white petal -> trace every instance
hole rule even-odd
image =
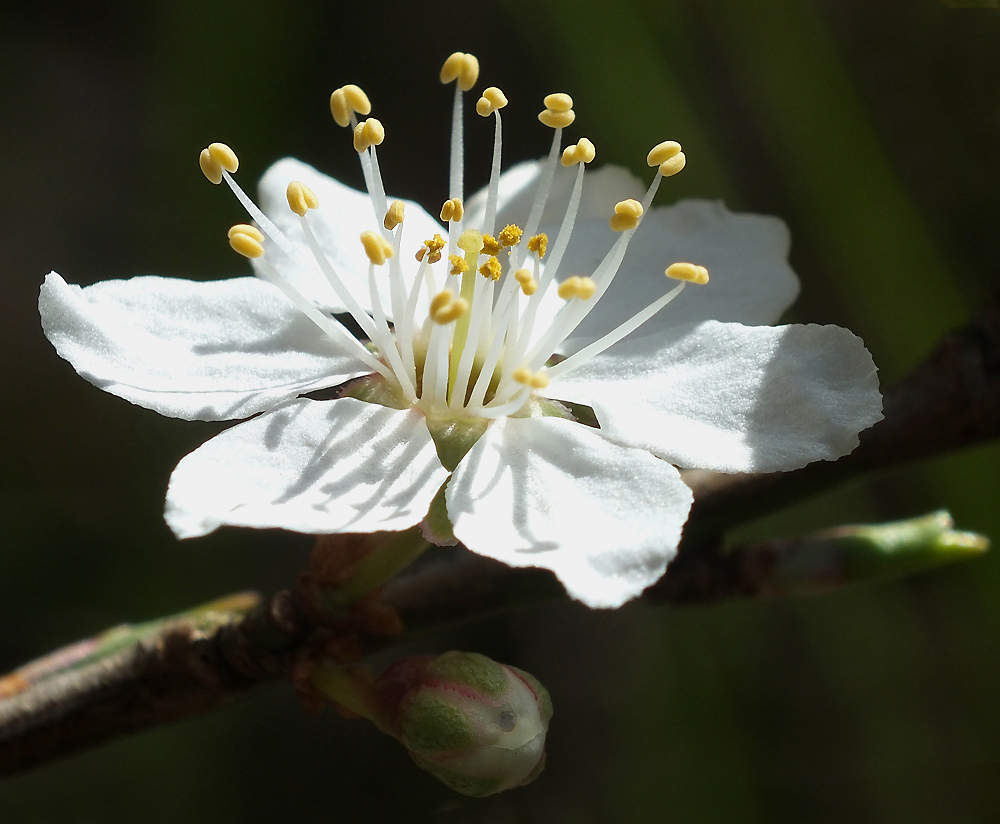
[[[552,418],[503,419],[492,425],[458,466],[446,490],[446,503],[456,536],[473,551],[511,565],[541,567],[554,571],[571,596],[592,607],[616,607],[637,595],[661,576],[673,556],[693,497],[674,467],[646,452],[608,442],[597,431],[569,421]]]
[[[49,274],[40,291],[39,306],[43,329],[59,354],[73,365],[80,375],[106,391],[166,415],[188,419],[219,420],[247,417],[303,392],[334,385],[369,370],[355,358],[347,356],[272,285],[251,277],[205,282],[151,276],[101,282],[85,288],[67,284],[57,273]]]
[[[421,521],[448,473],[441,464],[422,415],[414,410],[400,411],[348,398],[325,402],[301,400],[228,429],[182,459],[171,476],[166,503],[165,521],[180,539],[204,535],[224,524],[260,528],[276,527],[304,533],[400,531]]]
[[[376,216],[368,195],[343,184],[308,165],[292,158],[285,158],[272,165],[261,179],[259,186],[261,208],[300,250],[302,263],[292,262],[272,244],[267,244],[269,261],[287,281],[318,306],[335,313],[347,311],[318,267],[306,241],[299,217],[288,208],[286,193],[288,183],[296,179],[311,188],[319,200],[319,209],[309,211],[310,224],[323,252],[360,305],[367,311],[371,310],[368,281],[369,262],[359,239],[363,231],[379,231],[384,215]],[[403,272],[409,285],[419,266],[413,258],[424,241],[445,230],[418,203],[406,200],[400,254]],[[386,315],[391,318],[388,267],[381,267],[378,280],[379,292]]]
[[[794,301],[799,292],[798,279],[787,263],[790,240],[786,225],[775,217],[730,212],[720,201],[687,200],[668,207],[655,207],[646,215],[630,246],[613,286],[561,351],[569,353],[604,335],[661,296],[671,285],[662,274],[671,263],[685,261],[707,266],[711,279],[707,285],[688,289],[677,304],[653,318],[630,336],[637,338],[677,324],[711,319],[753,325],[773,324]],[[586,172],[582,199],[573,234],[560,268],[559,278],[592,273],[618,237],[608,226],[616,202],[629,198],[642,200],[646,186],[623,167],[606,166]],[[520,163],[501,176],[498,201],[498,225],[511,222],[524,226],[540,178],[542,161]],[[540,227],[553,241],[566,209],[576,170],[558,167]],[[481,220],[485,205],[485,189],[469,200],[472,225]]]
[[[775,217],[730,212],[721,202],[688,199],[670,207],[653,208],[643,220],[631,242],[619,272],[608,292],[577,330],[564,351],[571,352],[602,336],[653,302],[676,284],[664,277],[664,270],[673,262],[689,262],[705,266],[710,272],[710,283],[690,287],[671,305],[629,336],[636,339],[678,324],[710,320],[758,325],[773,324],[794,301],[799,292],[798,279],[787,263],[790,240],[786,225]],[[562,275],[592,272],[615,240],[606,217],[578,224],[561,270]]]
[[[618,442],[649,450],[675,464],[727,472],[763,472],[791,470],[817,460],[833,460],[852,451],[858,445],[858,433],[883,418],[876,369],[862,341],[847,330],[833,326],[748,327],[710,321],[694,326],[685,326],[670,333],[620,344],[562,379],[555,379],[546,392],[550,397],[592,405],[605,436]]]

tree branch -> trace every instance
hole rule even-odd
[[[117,735],[213,710],[244,695],[257,683],[290,675],[298,658],[321,646],[325,653],[348,658],[385,646],[400,617],[411,632],[531,601],[564,597],[552,574],[539,569],[516,569],[459,549],[436,551],[384,587],[379,603],[369,598],[351,613],[331,623],[310,598],[310,573],[290,592],[283,590],[265,601],[254,595],[242,595],[151,624],[120,628],[55,653],[0,680],[0,774],[15,772]],[[754,595],[759,590],[761,553],[750,548],[723,554],[720,537],[729,527],[830,487],[857,474],[991,440],[1000,435],[1000,301],[995,297],[971,324],[947,336],[922,364],[885,394],[884,420],[863,434],[858,449],[836,462],[817,462],[795,472],[740,476],[689,470],[684,476],[696,495],[680,549],[663,578],[643,595],[650,602],[700,603],[726,597]],[[345,552],[352,557],[364,556],[353,543]],[[344,540],[364,542],[363,535]]]

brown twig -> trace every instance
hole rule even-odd
[[[238,610],[207,628],[183,616],[161,623],[142,638],[89,665],[60,669],[84,647],[78,646],[0,681],[0,774],[13,772],[120,734],[208,711],[241,697],[255,684],[289,673],[304,649],[338,640],[356,653],[385,645],[385,632],[395,626],[396,613],[411,630],[457,620],[531,600],[558,597],[561,590],[549,572],[514,568],[458,550],[439,552],[385,586],[379,607],[339,625],[331,624],[307,597],[315,580],[307,575],[292,592],[281,592],[243,612]],[[1000,433],[1000,302],[995,298],[971,324],[947,336],[924,362],[885,395],[885,419],[862,435],[859,448],[837,462],[817,462],[795,472],[739,476],[697,471],[684,475],[696,496],[679,553],[663,578],[644,594],[652,602],[694,603],[753,593],[758,569],[750,551],[722,553],[720,536],[729,527],[862,473],[997,438]],[[330,557],[321,553],[311,574],[336,575],[322,564]]]

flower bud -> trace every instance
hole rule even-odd
[[[529,783],[541,773],[545,757],[545,735],[553,711],[548,693],[534,677],[513,667],[501,665],[480,654],[453,651],[436,656],[419,656],[401,660],[382,673],[376,686],[381,719],[388,729],[406,748],[415,762],[458,793],[480,797]]]
[[[759,571],[755,594],[759,597],[783,597],[824,593],[854,582],[876,582],[919,572],[952,562],[980,555],[990,546],[988,539],[975,533],[956,531],[949,512],[942,510],[918,518],[882,524],[839,527],[799,538],[770,541],[738,550],[745,566]]]

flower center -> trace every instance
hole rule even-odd
[[[663,178],[678,173],[687,162],[679,144],[669,140],[653,148],[646,161],[658,170],[641,203],[631,199],[617,203],[609,225],[620,236],[590,275],[556,279],[573,231],[582,195],[586,165],[594,159],[595,147],[586,137],[562,150],[562,131],[576,119],[569,94],[548,94],[538,120],[553,130],[553,138],[525,224],[496,226],[502,143],[501,109],[509,103],[500,88],[486,87],[475,106],[480,117],[494,117],[495,134],[490,179],[480,225],[470,227],[464,204],[463,95],[478,81],[479,63],[472,55],[454,53],[442,67],[441,82],[455,82],[448,198],[438,214],[447,228],[425,240],[415,254],[416,263],[403,264],[410,251],[400,249],[405,214],[402,201],[388,203],[375,149],[385,140],[385,130],[377,118],[357,119],[371,112],[370,100],[358,86],[347,85],[331,94],[331,112],[338,125],[351,128],[374,215],[373,228],[359,237],[368,260],[367,295],[355,295],[316,241],[311,215],[320,205],[317,197],[303,182],[291,181],[286,192],[289,208],[299,217],[309,254],[289,240],[248,198],[232,177],[238,167],[237,157],[225,144],[212,144],[200,154],[201,169],[213,183],[225,180],[258,225],[239,224],[230,230],[230,243],[239,254],[255,259],[258,273],[273,283],[320,328],[373,370],[384,391],[365,390],[366,399],[399,407],[417,407],[438,424],[472,418],[482,420],[534,413],[529,402],[554,379],[582,365],[637,328],[677,296],[687,282],[706,283],[709,277],[705,268],[688,263],[673,263],[664,274],[681,282],[629,320],[596,341],[555,364],[551,359],[602,297],[617,275],[626,251]],[[269,258],[273,252],[310,267],[316,264],[371,344],[368,348],[331,317],[320,311],[280,276]],[[566,212],[553,241],[538,230],[558,164],[577,169]],[[388,277],[389,306],[383,306],[379,279]]]

